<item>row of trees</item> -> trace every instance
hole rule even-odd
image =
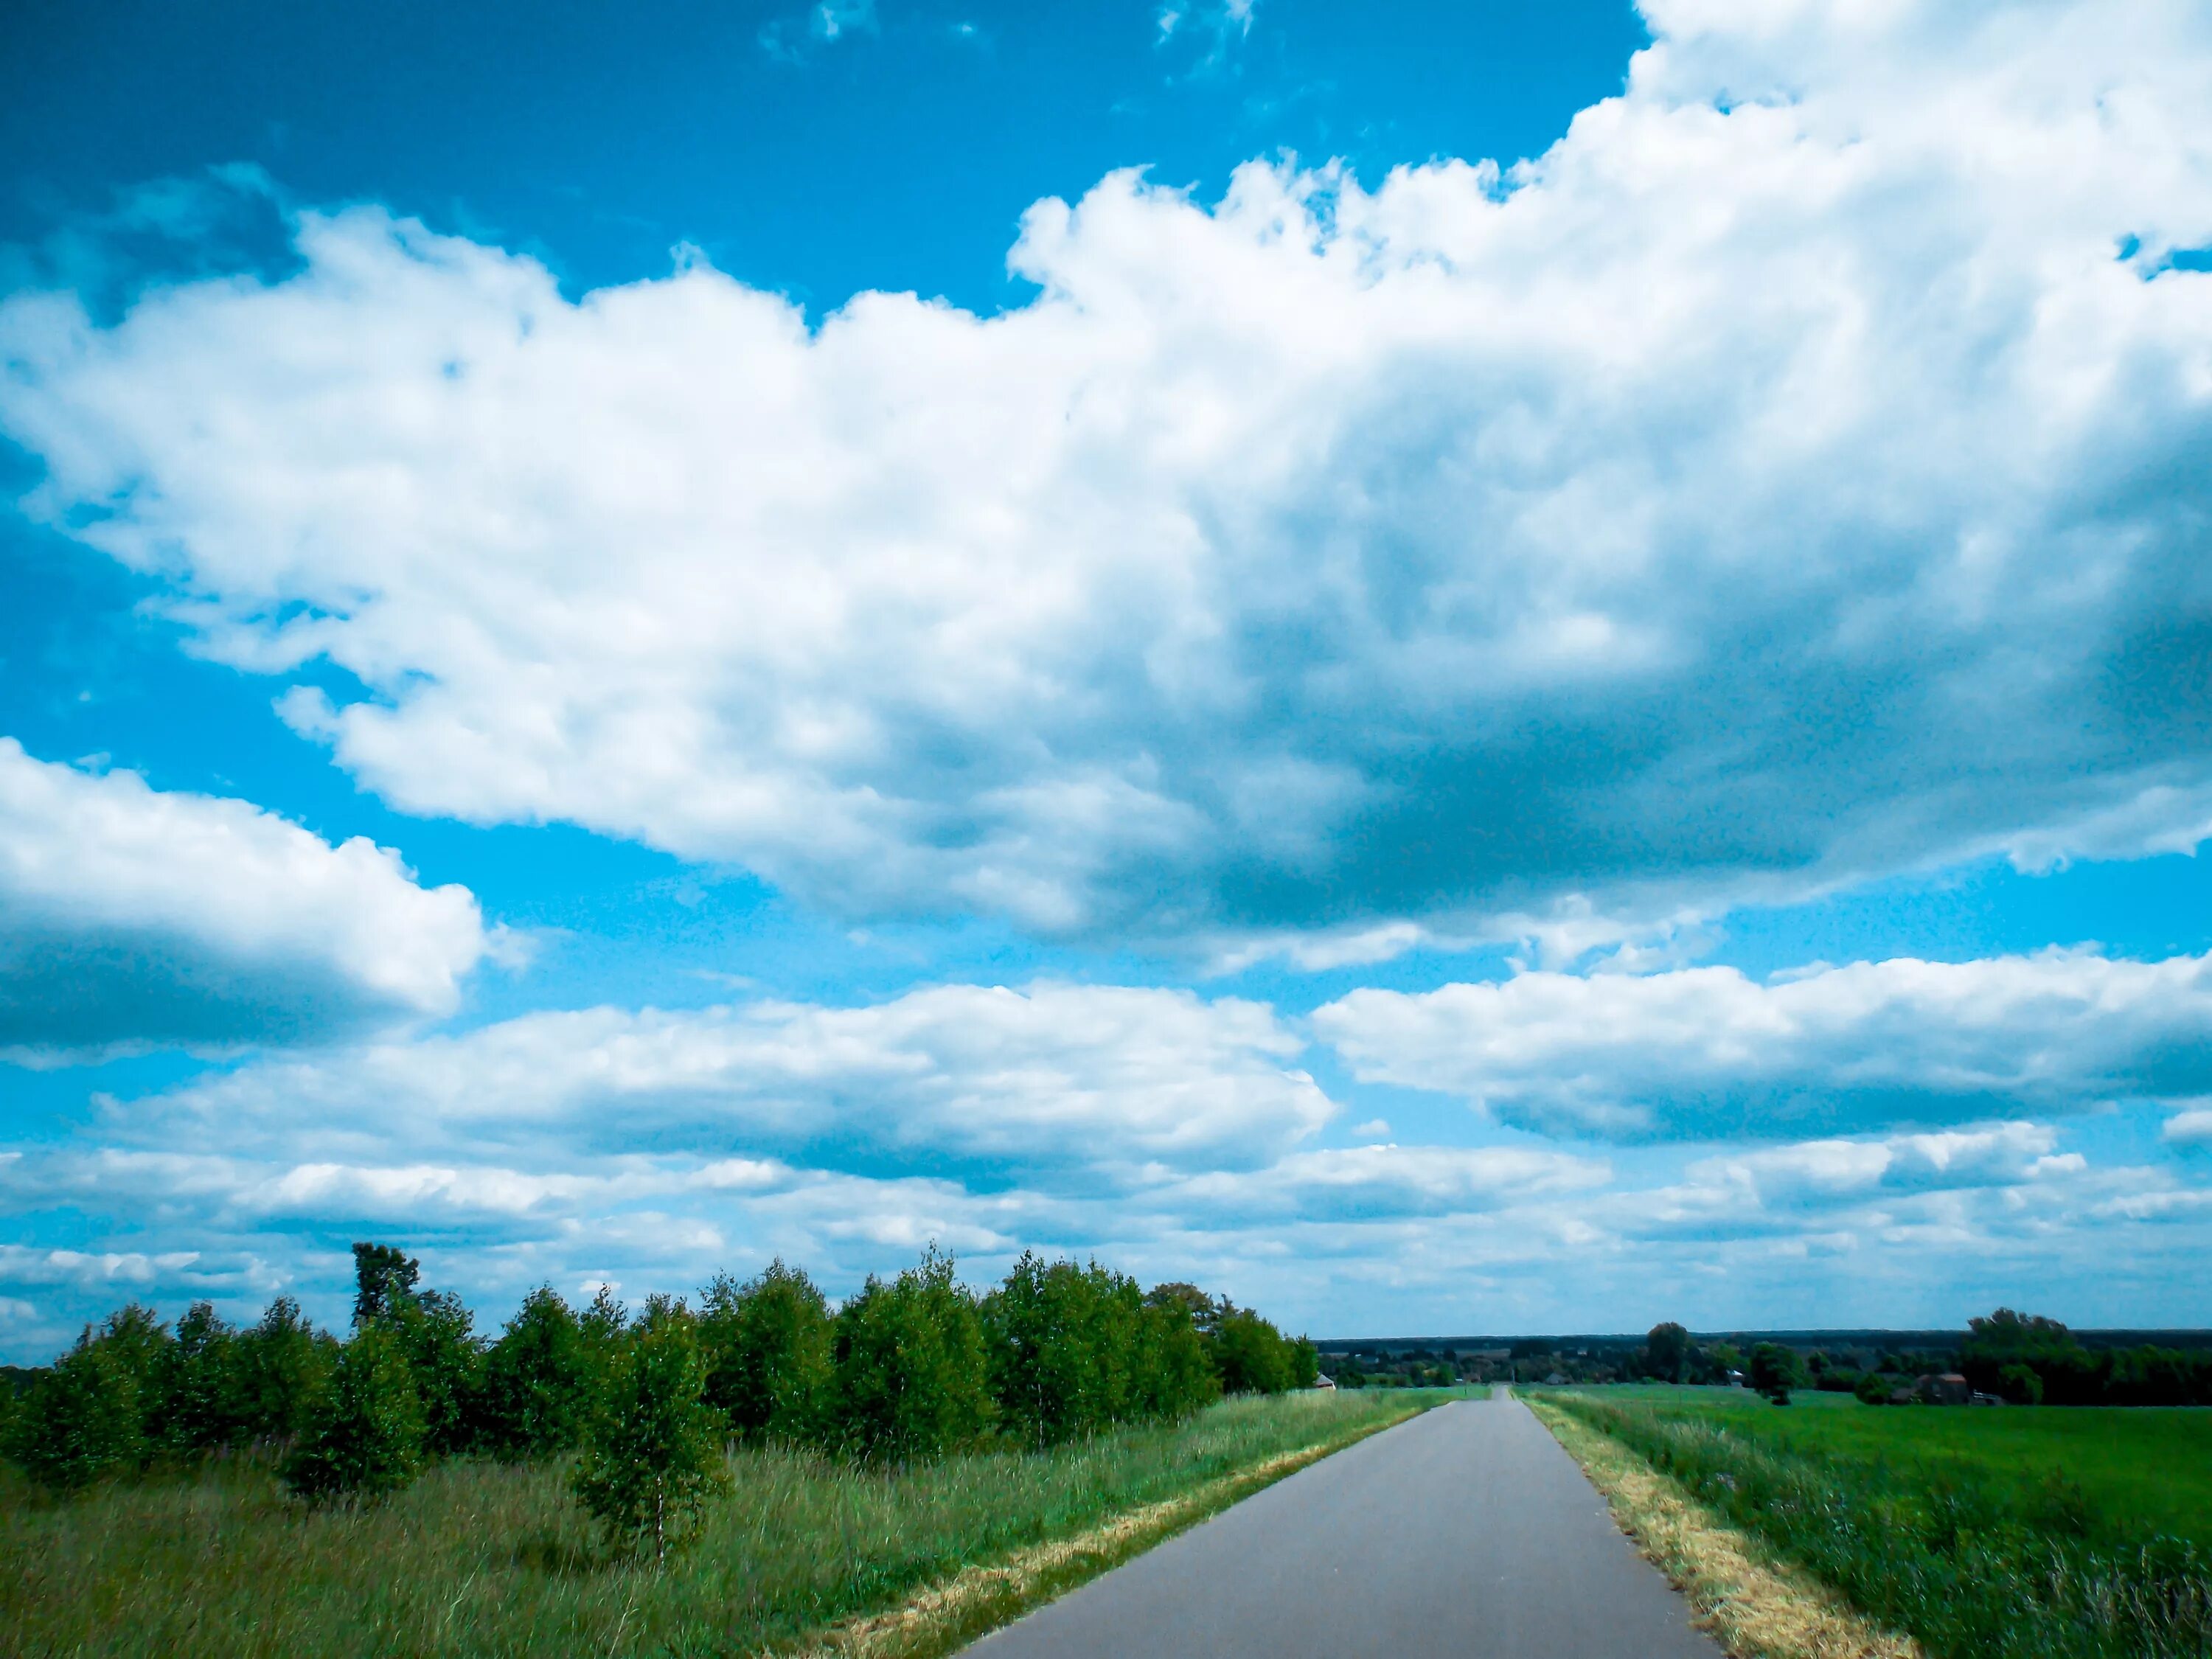
[[[252,1328],[234,1329],[198,1303],[171,1328],[135,1304],[110,1316],[9,1401],[9,1452],[41,1483],[67,1491],[120,1472],[258,1445],[281,1449],[286,1481],[307,1498],[375,1494],[406,1484],[428,1459],[473,1454],[515,1460],[581,1452],[578,1490],[597,1510],[652,1532],[714,1481],[726,1440],[775,1440],[873,1461],[913,1459],[997,1439],[1041,1447],[1121,1425],[1183,1417],[1229,1392],[1277,1393],[1315,1381],[1316,1352],[1255,1314],[1180,1283],[1143,1291],[1133,1279],[1097,1265],[1024,1256],[1001,1284],[978,1296],[934,1249],[894,1279],[872,1279],[836,1309],[804,1272],[778,1261],[749,1281],[718,1276],[693,1304],[656,1296],[634,1317],[605,1290],[582,1310],[542,1287],[487,1341],[459,1297],[420,1285],[418,1263],[387,1245],[356,1245],[356,1293],[349,1340],[315,1330],[283,1298]]]

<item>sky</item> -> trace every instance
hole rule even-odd
[[[39,1361],[123,1299],[249,1316],[277,1294],[342,1323],[355,1239],[398,1243],[495,1327],[532,1287],[682,1291],[782,1255],[842,1295],[939,1242],[981,1282],[1029,1248],[1206,1285],[1316,1336],[1955,1325],[2002,1304],[2104,1328],[2212,1322],[2212,15],[2191,0],[1658,0],[1612,4],[947,3],[84,7],[25,0],[0,82],[0,1359]]]

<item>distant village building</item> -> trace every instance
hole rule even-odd
[[[1317,1389],[1327,1390],[1335,1390],[1338,1386],[1333,1378],[1325,1374],[1317,1374],[1313,1387]]]
[[[1972,1403],[1973,1391],[1965,1376],[1957,1373],[1924,1375],[1917,1380],[1915,1392],[1921,1401],[1929,1405],[1964,1406]]]

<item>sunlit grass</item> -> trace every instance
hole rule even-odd
[[[562,1468],[449,1463],[383,1505],[356,1512],[307,1512],[284,1498],[264,1463],[237,1462],[55,1504],[15,1484],[0,1492],[0,1618],[6,1651],[27,1655],[327,1656],[396,1655],[745,1654],[797,1642],[837,1620],[885,1607],[963,1567],[1083,1529],[1126,1508],[1172,1498],[1300,1448],[1340,1440],[1435,1401],[1404,1395],[1311,1395],[1224,1402],[1186,1425],[1126,1431],[1040,1454],[1003,1452],[945,1459],[905,1469],[871,1469],[781,1450],[742,1450],[731,1460],[734,1486],[690,1551],[662,1571],[609,1556],[566,1493]]]
[[[1913,1635],[1936,1659],[2199,1659],[2212,1652],[2212,1557],[2125,1497],[2166,1469],[2184,1492],[2200,1479],[2212,1420],[2202,1413],[2099,1413],[2127,1422],[2094,1425],[2090,1411],[1999,1413],[1904,1407],[1792,1415],[1796,1408],[1611,1399],[1560,1391],[1545,1398],[1642,1456],[1711,1510],[1814,1574],[1883,1625]],[[2076,1477],[2091,1468],[2075,1454],[2092,1446],[2102,1460],[2094,1487]]]

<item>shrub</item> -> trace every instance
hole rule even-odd
[[[1084,1268],[1068,1261],[1049,1263],[1026,1251],[1004,1283],[981,1303],[994,1394],[1002,1420],[1025,1441],[1041,1447],[1098,1431],[1137,1414],[1135,1377],[1146,1309],[1137,1283],[1092,1263]]]
[[[1218,1322],[1214,1340],[1216,1361],[1224,1393],[1280,1394],[1291,1386],[1294,1374],[1291,1346],[1273,1325],[1251,1310],[1225,1307]]]
[[[400,1339],[385,1322],[374,1321],[362,1327],[339,1352],[326,1386],[315,1396],[308,1410],[301,1440],[282,1466],[282,1480],[294,1493],[313,1503],[375,1499],[408,1485],[421,1470],[424,1435],[422,1408]]]
[[[932,1246],[919,1265],[887,1283],[871,1276],[861,1291],[841,1308],[832,1333],[836,1403],[830,1431],[837,1444],[871,1459],[911,1459],[969,1445],[988,1431],[994,1415],[981,1322],[974,1297],[954,1277],[954,1261]]]
[[[472,1449],[477,1415],[475,1401],[481,1384],[482,1343],[473,1335],[473,1316],[456,1295],[427,1289],[393,1300],[380,1321],[392,1330],[404,1351],[421,1405],[426,1452],[447,1456]]]
[[[238,1433],[246,1437],[289,1443],[306,1424],[309,1404],[327,1384],[338,1351],[334,1340],[313,1328],[301,1316],[297,1302],[287,1296],[275,1298],[255,1327],[239,1334],[231,1353],[230,1404]]]
[[[178,1321],[174,1340],[161,1354],[157,1389],[158,1407],[149,1425],[149,1437],[171,1454],[191,1454],[228,1444],[238,1434],[236,1331],[207,1302],[198,1302]]]
[[[2014,1362],[2000,1366],[1996,1375],[1997,1392],[2008,1402],[2018,1405],[2039,1405],[2043,1401],[2045,1390],[2041,1378],[2033,1368],[2025,1363]]]
[[[1753,1389],[1778,1405],[1789,1405],[1791,1389],[1802,1380],[1796,1356],[1790,1349],[1778,1344],[1764,1342],[1755,1345],[1751,1358],[1747,1381]]]
[[[633,1548],[649,1542],[658,1562],[694,1530],[707,1498],[728,1484],[720,1416],[703,1399],[705,1372],[696,1322],[683,1306],[655,1298],[635,1326],[617,1344],[585,1437],[584,1452],[572,1478],[572,1488],[585,1507],[617,1541]]]
[[[755,1279],[740,1285],[724,1273],[707,1288],[697,1322],[706,1368],[706,1398],[739,1434],[799,1442],[817,1437],[823,1429],[832,1376],[832,1322],[826,1299],[805,1273],[775,1260]]]
[[[478,1438],[494,1454],[509,1460],[565,1452],[577,1444],[591,1409],[596,1384],[594,1356],[575,1314],[549,1285],[531,1292],[483,1358],[478,1396]]]
[[[15,1458],[36,1482],[53,1491],[73,1493],[107,1477],[137,1467],[144,1452],[140,1391],[128,1353],[87,1332],[72,1351],[36,1377],[15,1424]]]

